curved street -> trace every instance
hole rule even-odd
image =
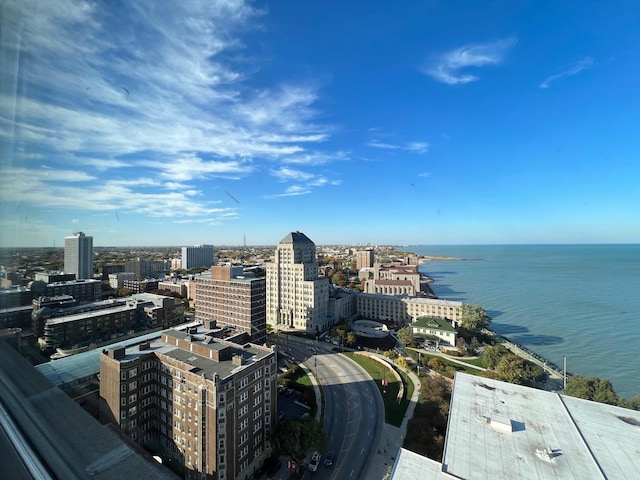
[[[275,337],[280,351],[286,352],[293,356],[297,362],[303,362],[307,368],[311,370],[322,388],[324,419],[324,426],[327,437],[327,442],[320,468],[314,473],[306,472],[304,478],[312,478],[320,480],[355,479],[366,478],[367,470],[372,458],[376,455],[384,424],[384,408],[377,388],[369,376],[361,367],[345,357],[328,349],[332,345],[302,338],[287,335]],[[330,451],[334,451],[336,455],[333,465],[329,467],[324,466],[324,455]]]

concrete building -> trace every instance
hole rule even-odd
[[[416,296],[417,291],[413,282],[409,280],[392,280],[372,279],[365,281],[365,293],[376,294],[402,296]]]
[[[121,273],[125,271],[125,265],[123,264],[107,264],[102,266],[102,280],[105,281],[109,280],[109,276],[110,274]]]
[[[213,245],[196,245],[192,247],[182,247],[182,251],[181,262],[182,268],[187,270],[193,268],[205,267],[208,268],[215,265],[214,250]]]
[[[275,427],[277,411],[276,402],[276,353],[273,349],[249,344],[242,346],[208,336],[206,331],[194,325],[182,330],[172,330],[162,333],[161,339],[128,349],[120,348],[104,350],[101,356],[100,393],[103,403],[101,414],[137,443],[165,452],[184,464],[187,479],[227,480],[249,478],[260,468],[271,453],[270,437]]]
[[[124,272],[133,272],[136,279],[153,278],[159,278],[164,277],[165,273],[169,270],[169,264],[162,260],[149,260],[138,258],[138,259],[126,261],[124,265]]]
[[[123,280],[123,288],[130,290],[133,293],[137,293],[152,292],[158,289],[159,281],[154,279],[150,279],[140,280],[133,278]]]
[[[102,296],[102,285],[100,280],[94,279],[80,279],[46,284],[41,281],[36,281],[30,282],[29,287],[33,298],[29,302],[33,299],[41,296],[52,297],[64,295],[72,296],[77,302],[92,302],[100,300]]]
[[[375,253],[373,249],[367,249],[365,250],[358,250],[356,253],[356,270],[360,270],[363,268],[370,268],[374,266],[374,258]]]
[[[47,272],[35,272],[34,280],[38,281],[42,281],[48,284],[52,283],[77,280],[75,273],[68,273],[56,271],[49,271]]]
[[[93,279],[93,237],[87,236],[82,232],[76,232],[71,236],[65,237],[64,258],[64,269],[66,273],[74,273],[76,279]]]
[[[188,290],[189,288],[188,281],[179,280],[175,278],[170,281],[160,281],[158,284],[158,291],[168,291],[174,293],[183,298],[188,298]]]
[[[329,325],[328,311],[329,295],[329,279],[318,277],[318,265],[316,261],[316,246],[306,235],[300,232],[292,232],[279,242],[275,254],[274,262],[266,264],[267,306],[267,322],[278,328],[284,327],[304,331],[316,333],[325,331]]]
[[[217,326],[232,326],[239,330],[247,333],[253,343],[264,343],[266,336],[266,280],[262,278],[244,277],[242,267],[222,266],[213,266],[207,274],[195,276],[195,319],[203,322],[211,320],[215,321]]]
[[[391,475],[392,480],[437,479],[464,479],[468,480],[517,478],[525,480],[552,479],[580,480],[585,479],[640,479],[640,463],[638,459],[638,427],[640,423],[640,412],[545,391],[457,372],[454,383],[442,463],[402,450],[398,456]]]
[[[109,284],[112,289],[123,288],[125,280],[131,280],[135,279],[135,274],[132,272],[122,272],[118,273],[113,273],[108,275]]]
[[[367,319],[395,322],[399,324],[410,323],[423,316],[445,318],[454,324],[460,321],[462,302],[444,300],[421,297],[402,297],[379,294],[358,293],[357,298],[357,311],[360,316]]]
[[[56,308],[48,304],[32,311],[32,329],[41,347],[46,350],[59,348],[68,349],[75,345],[81,346],[107,341],[135,330],[142,330],[174,326],[184,321],[184,305],[171,297],[149,294],[139,294],[129,297],[64,308]]]

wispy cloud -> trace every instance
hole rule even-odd
[[[545,89],[549,87],[551,83],[564,77],[568,76],[572,76],[577,74],[586,69],[590,68],[594,66],[594,60],[590,57],[586,57],[571,65],[564,70],[559,73],[550,76],[545,79],[539,86],[539,88]]]
[[[512,37],[511,38],[501,39],[493,42],[477,44],[469,44],[458,48],[440,55],[428,65],[422,69],[423,73],[427,74],[437,81],[451,85],[464,84],[476,81],[479,77],[472,74],[464,73],[462,70],[469,67],[481,67],[491,65],[497,65],[501,64],[509,51],[518,41]]]
[[[15,159],[2,161],[22,168],[4,171],[0,183],[7,189],[0,193],[0,202],[16,197],[36,207],[53,206],[96,211],[103,208],[127,209],[150,216],[201,215],[209,219],[234,218],[238,213],[213,208],[201,182],[216,179],[236,180],[260,171],[279,172],[280,179],[310,184],[300,188],[289,187],[288,195],[300,194],[322,184],[319,173],[304,174],[278,167],[287,164],[318,166],[346,157],[344,152],[319,151],[314,147],[328,141],[334,127],[320,120],[315,104],[320,96],[316,84],[283,80],[257,88],[247,81],[259,67],[259,58],[254,62],[238,61],[244,48],[240,39],[264,12],[241,0],[212,3],[207,0],[187,0],[177,3],[123,4],[114,9],[108,4],[62,0],[52,3],[24,0],[24,8],[18,1],[2,14],[16,16],[5,24],[22,26],[15,38],[3,35],[1,48],[14,63],[0,68],[0,141],[12,143],[5,151],[15,152]],[[17,82],[23,95],[16,101],[15,92],[5,88]],[[51,169],[39,168],[44,158]]]
[[[401,150],[421,154],[427,153],[429,149],[429,144],[425,142],[409,142],[405,144],[394,144],[386,142],[381,142],[377,140],[371,140],[367,145],[371,147],[390,150]]]

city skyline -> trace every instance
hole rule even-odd
[[[610,4],[478,2],[458,7],[437,2],[367,3],[348,1],[334,5],[191,1],[173,5],[117,5],[66,0],[51,5],[33,1],[7,1],[0,7],[3,36],[0,45],[4,67],[0,73],[0,247],[61,245],[63,238],[81,229],[94,237],[95,246],[243,245],[275,245],[285,232],[302,230],[318,244],[381,244],[638,243],[640,228],[635,220],[640,197],[635,184],[640,168],[637,163],[637,57],[639,4],[623,1]]]

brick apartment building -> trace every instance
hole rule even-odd
[[[224,480],[250,477],[265,461],[271,453],[270,436],[275,426],[277,412],[276,401],[276,354],[274,349],[248,344],[243,346],[209,336],[207,330],[195,325],[162,333],[159,339],[126,349],[122,347],[102,350],[100,376],[101,416],[116,425],[133,440],[176,461],[184,462],[186,479]]]
[[[263,343],[266,338],[266,280],[262,278],[244,277],[242,267],[222,266],[213,266],[208,274],[198,275],[195,279],[195,319],[204,322],[214,320],[218,326],[232,326],[249,334],[252,343]]]

